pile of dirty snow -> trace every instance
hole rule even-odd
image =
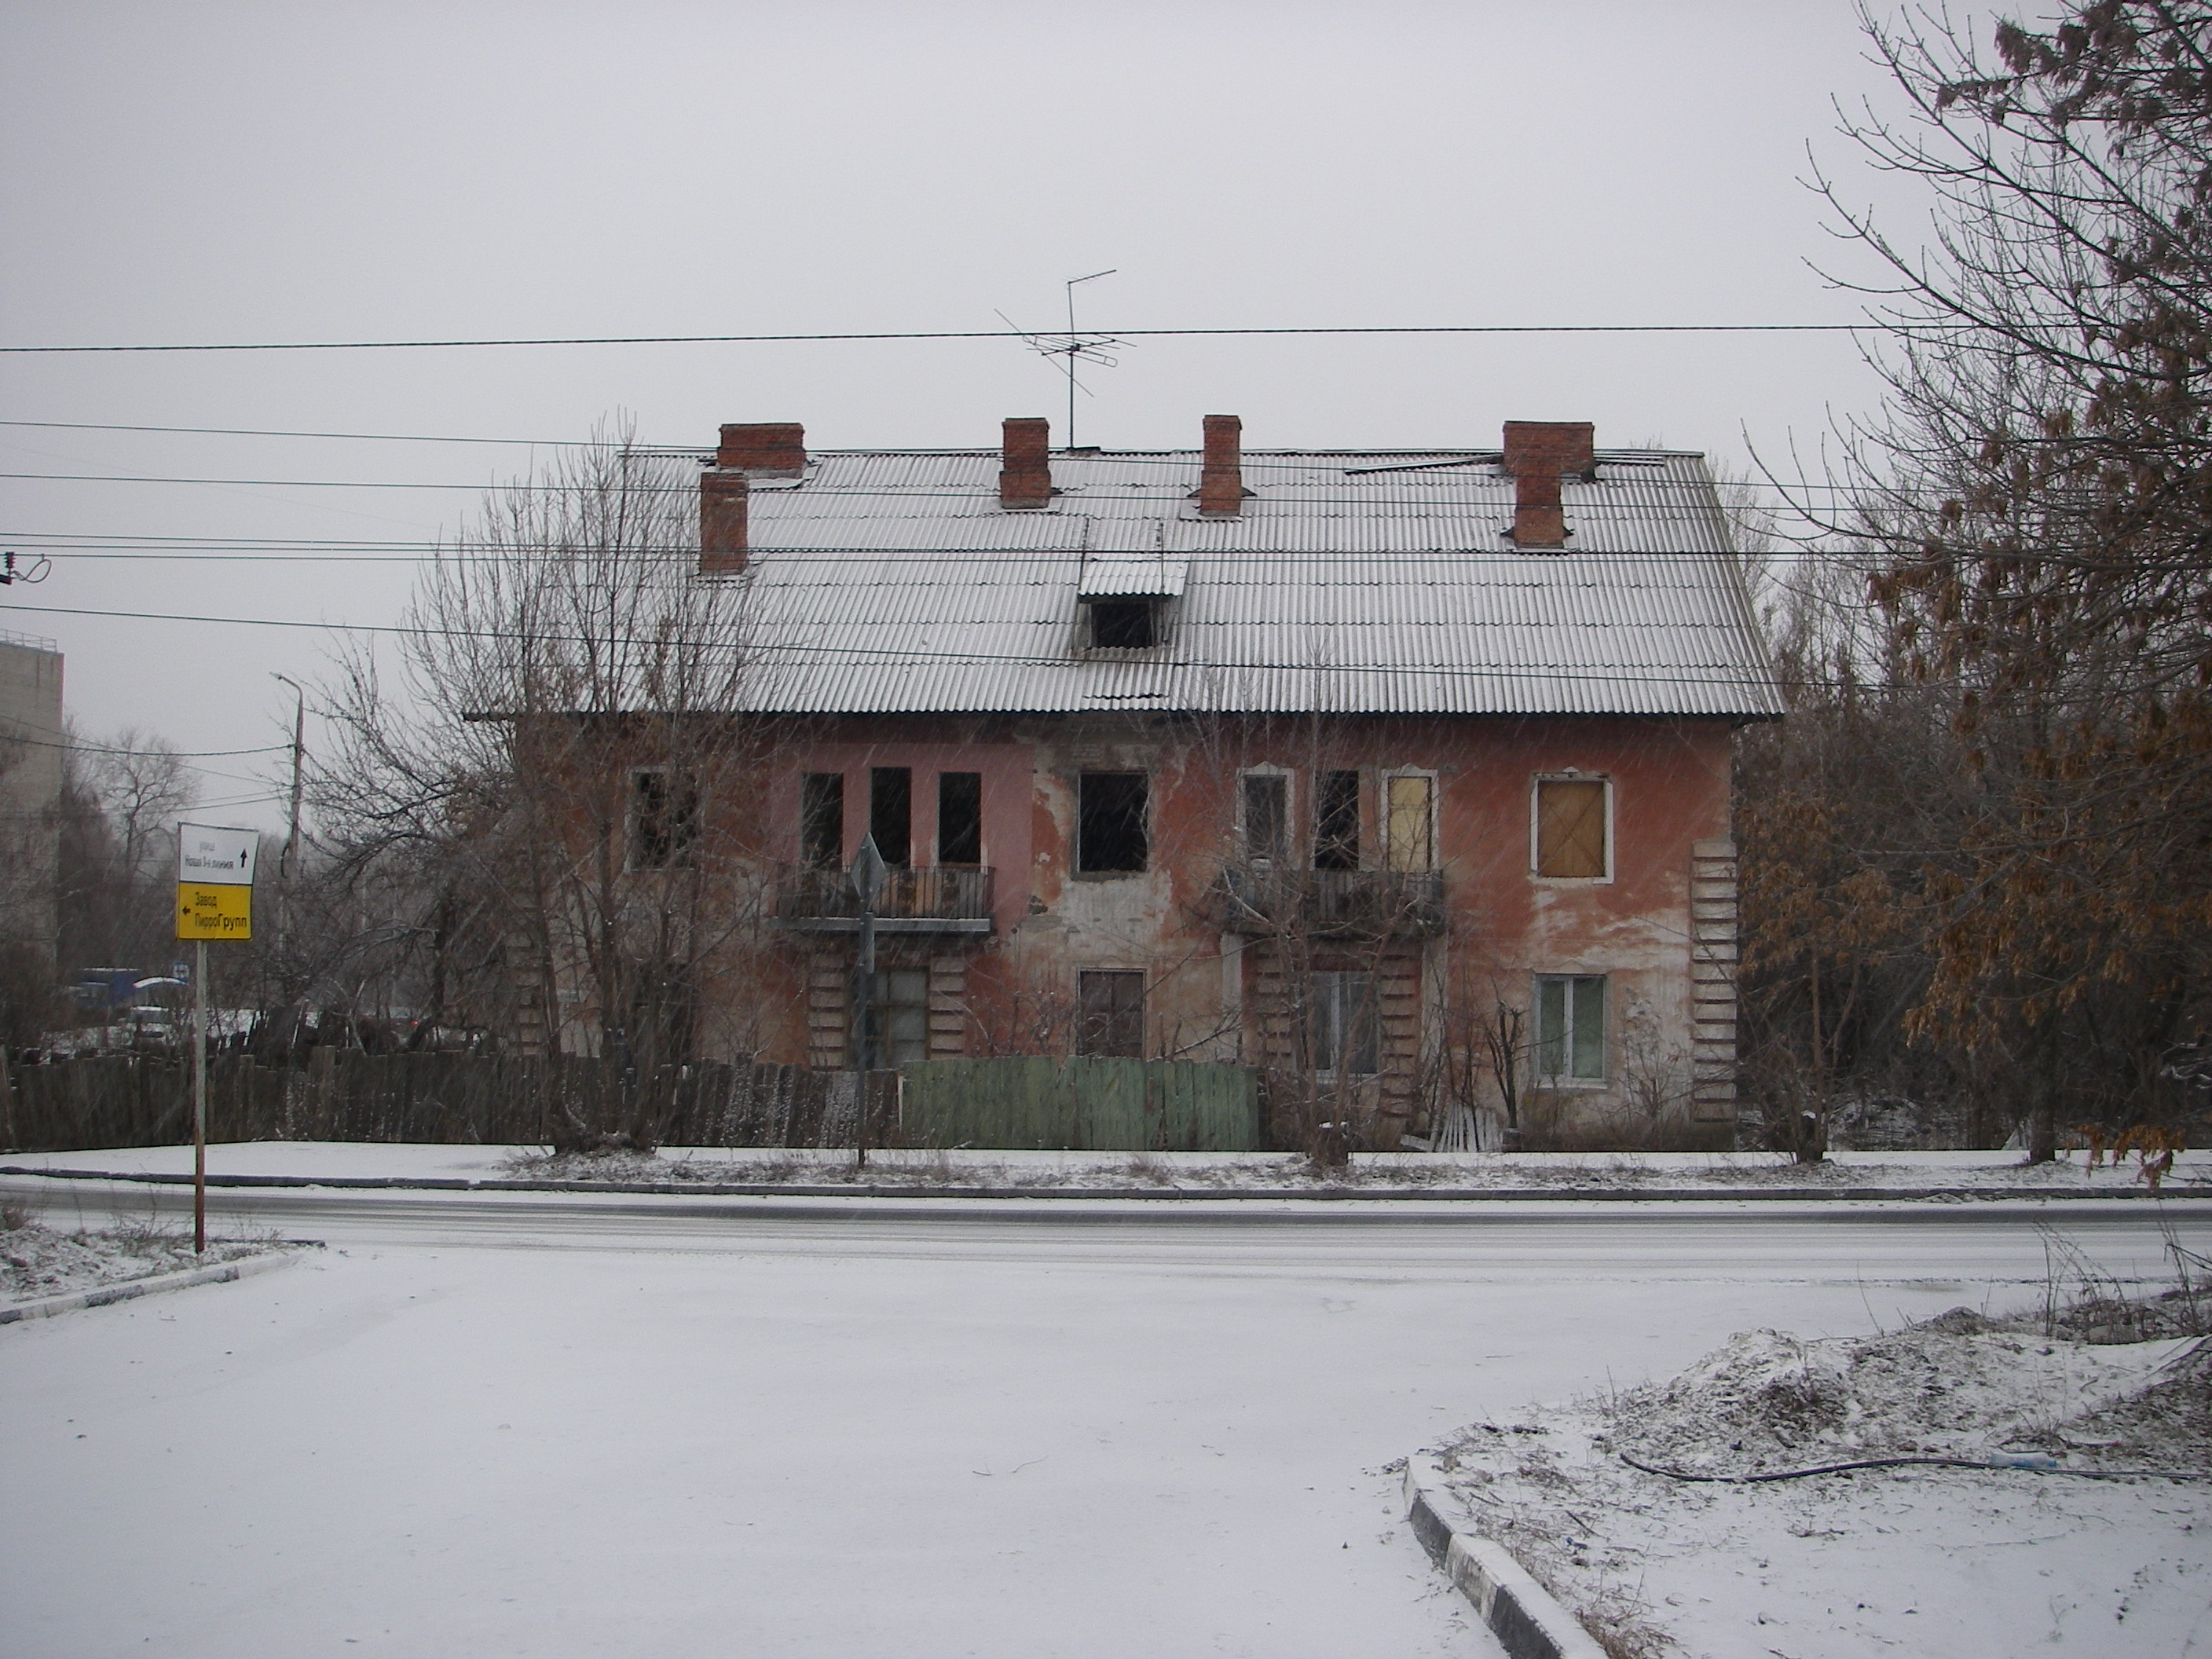
[[[33,1301],[165,1273],[224,1263],[286,1247],[274,1241],[212,1241],[204,1252],[194,1253],[189,1230],[156,1224],[127,1225],[110,1230],[65,1232],[27,1222],[0,1231],[0,1302]]]
[[[2212,1339],[2192,1336],[2119,1344],[2068,1339],[2059,1321],[1993,1320],[1964,1309],[1870,1338],[1804,1340],[1772,1329],[1742,1333],[1673,1379],[1463,1431],[1425,1460],[1460,1510],[1454,1525],[1504,1544],[1619,1656],[1841,1659],[1884,1649],[1972,1659],[2024,1652],[2180,1654],[2212,1620],[2212,1562],[2201,1533],[2212,1514]],[[1838,1463],[1923,1458],[1958,1460],[1756,1480]]]

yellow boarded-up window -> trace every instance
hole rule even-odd
[[[1433,780],[1425,776],[1392,776],[1387,781],[1386,848],[1388,867],[1396,871],[1425,871],[1433,867],[1431,798]]]
[[[1537,781],[1536,873],[1543,877],[1600,878],[1608,876],[1606,786],[1602,780],[1546,779]]]

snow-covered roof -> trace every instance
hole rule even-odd
[[[1048,507],[1012,511],[998,505],[999,451],[817,453],[798,479],[758,481],[749,501],[751,705],[790,713],[1031,712],[1124,708],[1252,713],[1617,714],[1765,717],[1781,710],[1719,501],[1701,456],[1685,453],[1600,451],[1595,480],[1565,479],[1565,551],[1519,550],[1509,538],[1516,489],[1493,451],[1244,453],[1243,514],[1231,519],[1198,515],[1199,453],[1055,452]],[[1149,650],[1089,651],[1083,601],[1111,596],[1159,599],[1161,643]]]

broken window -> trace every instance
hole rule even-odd
[[[1380,1024],[1374,974],[1358,971],[1327,971],[1312,973],[1307,979],[1307,1015],[1309,1052],[1313,1067],[1318,1073],[1347,1075],[1371,1075],[1379,1069]]]
[[[1607,783],[1602,779],[1547,778],[1537,780],[1534,866],[1539,877],[1605,879],[1609,874]]]
[[[1139,971],[1085,971],[1079,973],[1079,1014],[1075,1038],[1075,1053],[1085,1056],[1142,1058],[1144,1052],[1144,1016],[1145,975]]]
[[[1281,863],[1288,854],[1288,779],[1280,774],[1248,774],[1242,778],[1244,855],[1248,860]]]
[[[689,865],[697,836],[699,806],[696,782],[690,774],[652,768],[632,772],[628,866],[634,870],[665,869]]]
[[[940,866],[979,866],[982,860],[981,775],[979,772],[947,772],[939,774],[937,831],[937,863]]]
[[[928,972],[922,969],[896,969],[878,971],[868,978],[868,1002],[860,1041],[862,1065],[865,1069],[897,1068],[921,1062],[927,1058],[928,1018]]]
[[[1080,872],[1123,872],[1145,871],[1148,861],[1148,779],[1144,773],[1085,773],[1079,775],[1077,868]]]
[[[811,869],[836,869],[842,867],[844,779],[841,773],[808,773],[803,775],[801,795],[801,854],[803,865]]]
[[[1089,606],[1091,628],[1091,645],[1097,648],[1152,648],[1158,642],[1154,600],[1139,599],[1094,601]]]
[[[1316,793],[1314,868],[1323,870],[1353,870],[1360,867],[1359,809],[1359,776],[1355,770],[1328,770],[1319,775]]]
[[[1538,978],[1534,1054],[1536,1080],[1540,1085],[1565,1082],[1596,1083],[1604,1081],[1606,981],[1603,975],[1544,975]]]
[[[902,767],[871,769],[870,828],[879,856],[889,867],[907,867],[911,862],[912,769]]]
[[[1433,779],[1425,775],[1403,775],[1389,777],[1385,787],[1385,849],[1387,867],[1394,871],[1419,872],[1433,869],[1432,818]]]

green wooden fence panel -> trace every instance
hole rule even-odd
[[[1005,1059],[932,1060],[906,1068],[901,1113],[902,1137],[909,1146],[1022,1150],[1172,1151],[1255,1151],[1262,1148],[1256,1074],[1244,1067],[1197,1062],[1152,1062],[1127,1059],[1016,1057]]]

